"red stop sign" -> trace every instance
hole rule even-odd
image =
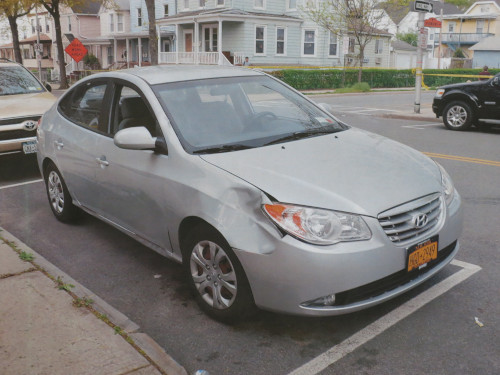
[[[76,38],[66,47],[65,52],[74,59],[77,63],[81,61],[82,59],[87,53],[88,52],[84,45]]]

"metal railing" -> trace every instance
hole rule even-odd
[[[466,44],[474,44],[489,36],[495,35],[491,33],[442,33],[442,43],[453,43],[453,44],[457,43]]]

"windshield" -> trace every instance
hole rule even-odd
[[[0,96],[7,95],[12,95],[34,93],[43,92],[45,90],[40,83],[31,73],[21,66],[0,66]]]
[[[266,76],[259,77],[240,77],[208,79],[157,85],[153,87],[164,109],[169,117],[180,140],[187,151],[193,153],[204,153],[225,152],[268,145],[308,137],[318,136],[343,130],[345,126],[341,125],[333,118],[278,81]]]

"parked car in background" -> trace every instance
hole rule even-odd
[[[37,152],[36,141],[36,130],[38,122],[42,115],[53,105],[56,100],[55,96],[50,93],[48,88],[43,85],[32,73],[20,64],[3,59],[0,59],[0,155],[16,153],[32,154]]]
[[[433,111],[438,118],[442,115],[444,124],[449,130],[467,130],[473,125],[480,127],[485,127],[495,125],[500,125],[500,73],[490,79],[482,81],[454,84],[443,86],[437,89],[432,105]]]
[[[450,178],[441,166],[417,151],[381,136],[349,127],[293,89],[264,73],[241,68],[190,66],[158,66],[97,74],[77,82],[44,116],[38,131],[38,163],[44,178],[50,207],[56,218],[64,222],[73,220],[81,209],[101,219],[165,256],[181,262],[199,306],[212,317],[226,321],[244,317],[257,306],[264,309],[298,315],[324,316],[348,313],[372,306],[401,294],[434,275],[454,258],[459,248],[458,238],[462,227],[461,199]]]

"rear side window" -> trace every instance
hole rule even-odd
[[[73,92],[61,101],[59,108],[63,115],[76,124],[105,133],[107,133],[107,120],[103,110],[104,109],[105,95],[108,85],[109,84],[101,82],[99,83],[89,83],[76,87]]]

